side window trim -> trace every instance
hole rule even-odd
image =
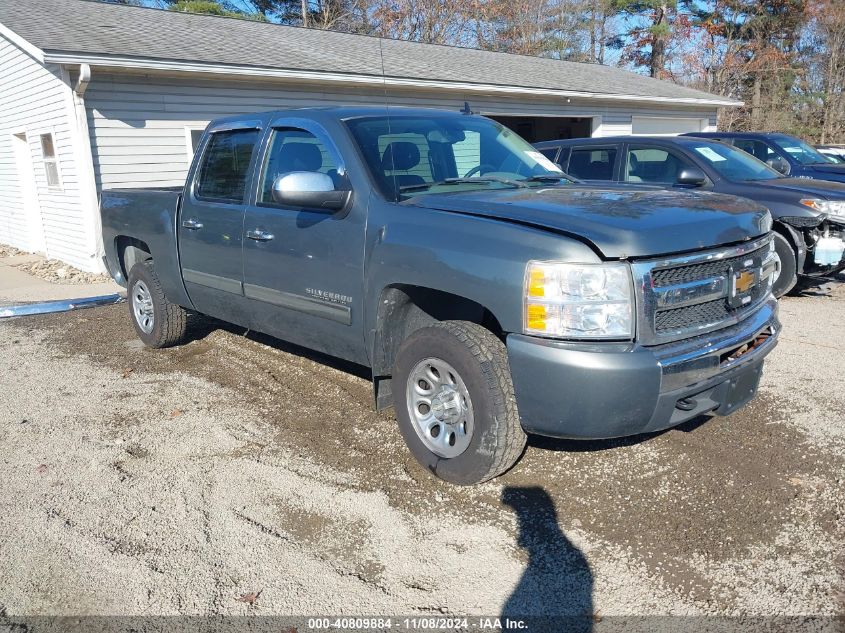
[[[569,158],[571,154],[571,148],[568,146],[561,146],[557,158],[557,163],[565,173],[568,173],[567,170]]]
[[[246,121],[243,125],[229,125],[224,123],[207,129],[198,149],[200,153],[196,160],[196,164],[189,175],[191,179],[189,192],[191,201],[223,206],[243,206],[249,198],[258,151],[262,145],[264,136],[260,124],[255,126],[255,122]],[[259,134],[254,145],[249,164],[246,170],[244,186],[244,195],[237,201],[231,199],[202,196],[198,194],[199,181],[208,151],[215,134],[229,132],[248,131],[255,130]]]
[[[284,117],[274,120],[269,124],[270,131],[267,142],[265,142],[264,152],[268,151],[269,139],[273,130],[281,128],[297,128],[311,133],[324,145],[334,161],[340,174],[345,176],[346,172],[346,166],[341,153],[331,136],[322,125],[312,120],[308,119],[292,117]]]

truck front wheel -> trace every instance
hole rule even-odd
[[[797,281],[797,267],[796,254],[791,244],[784,236],[779,233],[775,232],[773,236],[775,247],[776,263],[775,276],[772,287],[772,294],[778,299],[794,287]]]
[[[184,341],[187,328],[187,314],[183,308],[168,301],[163,292],[152,262],[148,260],[134,265],[129,273],[127,291],[127,301],[132,322],[136,332],[145,345],[155,348],[161,348],[176,345]]]
[[[480,325],[459,321],[445,321],[416,331],[404,341],[396,357],[392,378],[400,430],[412,454],[423,466],[438,477],[455,484],[468,485],[482,482],[502,474],[518,461],[525,448],[526,436],[520,425],[505,345],[498,338]]]

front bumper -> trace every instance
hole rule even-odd
[[[753,314],[735,326],[683,341],[650,347],[621,343],[568,343],[517,334],[507,336],[507,348],[520,418],[526,432],[556,437],[591,439],[618,437],[666,429],[708,412],[726,416],[754,398],[762,371],[763,359],[775,347],[780,329],[776,301],[770,298]]]

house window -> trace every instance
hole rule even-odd
[[[48,188],[53,189],[61,189],[61,184],[55,149],[54,137],[52,133],[40,134],[43,162],[46,175]]]

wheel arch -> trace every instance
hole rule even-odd
[[[383,289],[378,298],[371,352],[371,361],[376,409],[383,409],[393,405],[391,378],[392,369],[396,355],[403,341],[417,330],[438,322],[450,320],[467,321],[481,325],[500,338],[505,338],[499,319],[485,306],[471,299],[435,288],[406,284],[393,284]]]
[[[807,252],[804,237],[797,229],[785,223],[775,219],[773,223],[772,230],[786,239],[792,247],[796,255],[796,274],[801,275],[805,265]]]
[[[115,238],[115,250],[120,267],[120,271],[124,279],[128,282],[129,272],[136,263],[147,261],[153,259],[152,253],[150,247],[143,241],[133,237],[124,235],[120,235]]]

